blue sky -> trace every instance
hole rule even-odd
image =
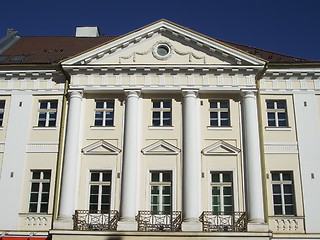
[[[155,21],[164,18],[209,36],[221,39],[285,54],[304,58],[320,60],[320,0],[314,0],[196,0],[164,0],[160,1],[146,0],[93,0],[89,1],[81,0],[57,0],[53,1],[39,0],[18,0],[14,1],[1,1],[0,16],[0,37],[5,36],[7,28],[13,28],[18,31],[21,36],[52,35],[75,35],[75,26],[98,26],[102,35],[120,35],[136,29]]]

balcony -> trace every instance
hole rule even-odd
[[[93,231],[105,230],[106,231],[113,231],[117,230],[117,226],[119,218],[119,212],[115,210],[107,211],[109,212],[103,211],[98,211],[80,210],[76,210],[74,215],[73,216],[74,226],[74,230]]]
[[[230,213],[220,212],[204,211],[199,218],[199,221],[202,222],[202,227],[204,232],[243,232],[247,231],[247,217],[245,212],[236,212]]]
[[[137,217],[136,215],[136,220],[138,223],[138,231],[160,231],[173,232],[177,232],[181,231],[181,226],[182,222],[181,211],[164,212],[140,211],[139,211]]]

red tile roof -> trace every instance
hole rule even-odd
[[[0,64],[8,65],[9,64],[56,64],[63,60],[108,42],[116,38],[115,36],[85,37],[63,36],[23,36],[9,48],[0,55]],[[256,56],[265,60],[271,63],[305,63],[320,62],[311,60],[289,56],[277,53],[239,44],[221,40],[218,41]]]

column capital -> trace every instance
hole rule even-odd
[[[139,97],[141,93],[141,89],[125,89],[124,91],[127,98],[132,97],[137,97],[137,98]]]
[[[69,90],[68,92],[69,98],[78,98],[82,99],[83,95],[83,89],[77,89],[73,90]]]
[[[241,89],[240,92],[241,90],[241,95],[243,98],[252,97],[256,97],[257,89]]]
[[[182,94],[184,98],[192,97],[196,98],[198,95],[199,90],[197,89],[182,89]]]

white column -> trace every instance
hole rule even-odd
[[[75,210],[75,204],[78,169],[79,140],[81,112],[82,91],[73,91],[69,93],[69,100],[68,115],[66,127],[66,135],[65,148],[63,162],[62,177],[60,195],[58,220],[55,228],[63,228],[67,229],[72,228],[72,216]]]
[[[138,145],[138,141],[139,111],[139,99],[140,91],[135,90],[131,90],[126,92],[127,97],[125,103],[124,137],[123,154],[122,179],[121,202],[120,212],[122,220],[119,223],[118,230],[136,230],[136,226],[135,217],[137,214],[137,182],[138,160],[139,152]]]
[[[198,141],[198,130],[197,126],[198,124],[197,119],[198,115],[197,106],[197,91],[193,90],[189,90],[184,92],[183,112],[183,212],[184,222],[182,227],[184,231],[201,230],[201,225],[198,219],[200,214],[201,192],[201,182],[200,163]]]
[[[244,154],[246,170],[246,181],[247,203],[248,220],[249,220],[248,230],[255,231],[263,231],[267,230],[266,227],[264,217],[264,208],[263,189],[261,159],[260,150],[259,127],[258,121],[257,102],[255,92],[251,90],[252,91],[243,91],[243,119],[244,141],[244,146],[245,154]]]

